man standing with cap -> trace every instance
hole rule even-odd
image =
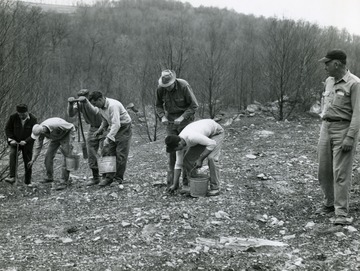
[[[156,113],[161,120],[162,124],[166,125],[167,135],[177,135],[190,123],[195,119],[195,114],[198,109],[198,102],[188,82],[182,79],[176,78],[176,73],[171,70],[163,70],[158,81],[158,87],[156,93]],[[174,174],[174,169],[176,158],[176,152],[169,152],[169,158],[167,182],[168,188],[172,185]],[[186,176],[183,172],[183,185],[188,186],[188,181]]]
[[[102,117],[102,123],[98,130],[95,132],[95,136],[102,133],[105,129],[110,128],[103,143],[102,156],[116,156],[116,173],[106,173],[99,185],[103,187],[110,185],[114,180],[121,184],[123,181],[126,168],[132,134],[132,123],[131,118],[124,106],[117,100],[105,97],[101,91],[95,91],[90,94],[89,100],[94,106],[98,107]]]
[[[68,115],[71,117],[77,116],[78,112],[81,112],[84,118],[86,123],[90,124],[90,127],[87,138],[88,158],[88,162],[89,166],[92,171],[93,177],[90,181],[85,184],[88,186],[97,185],[100,181],[100,178],[97,161],[97,153],[101,144],[104,139],[104,133],[97,134],[95,137],[94,133],[100,128],[102,121],[101,115],[98,108],[94,107],[88,100],[89,96],[89,90],[85,89],[82,89],[77,92],[78,99],[71,97],[68,98],[68,109],[67,107]]]
[[[220,192],[220,185],[219,181],[220,177],[219,166],[219,162],[222,146],[224,139],[224,129],[212,119],[203,119],[191,123],[184,128],[179,135],[170,135],[165,138],[166,149],[168,153],[176,151],[176,160],[173,184],[168,189],[169,192],[173,192],[179,188],[179,177],[182,170],[187,172],[189,176],[193,176],[192,171],[197,168],[201,168],[204,161],[207,157],[210,174],[210,190],[208,193],[209,196],[217,196]]]
[[[335,212],[334,225],[343,225],[352,223],[352,218],[348,216],[349,212],[349,195],[351,184],[351,177],[353,160],[358,140],[358,134],[360,126],[360,79],[354,75],[350,73],[346,66],[347,62],[347,57],[344,51],[336,49],[328,52],[324,58],[318,60],[325,64],[325,70],[329,76],[325,82],[325,90],[323,94],[322,109],[322,123],[318,145],[318,160],[319,164],[318,173],[318,177],[320,185],[324,194],[324,205],[316,211],[316,214],[326,214]]]
[[[60,184],[54,187],[56,190],[60,190],[66,188],[69,180],[70,174],[66,167],[66,157],[70,157],[72,154],[72,143],[75,138],[75,129],[74,125],[58,117],[56,117],[47,119],[40,124],[34,125],[31,136],[34,139],[36,139],[34,147],[34,152],[32,160],[29,162],[29,166],[32,166],[40,154],[43,144],[45,137],[49,139],[50,141],[47,151],[45,155],[45,165],[47,177],[41,183],[50,183],[54,181],[54,168],[53,170],[55,156],[59,148],[64,156],[62,168],[62,172]]]
[[[4,180],[11,184],[15,183],[15,179],[17,167],[18,151],[21,151],[24,163],[25,173],[25,184],[30,185],[31,183],[32,167],[27,166],[32,158],[33,147],[34,141],[31,137],[32,128],[37,122],[37,118],[32,114],[28,112],[27,104],[20,104],[16,106],[16,113],[11,115],[5,126],[5,131],[7,138],[8,143],[10,147],[10,177]]]

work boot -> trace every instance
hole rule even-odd
[[[121,184],[125,181],[123,179],[119,177],[115,177],[114,180],[116,182],[119,184]]]
[[[322,206],[315,211],[315,215],[324,215],[334,212],[335,210],[334,206],[326,206],[324,205]]]
[[[99,184],[100,180],[99,170],[96,168],[91,168],[93,176],[92,180],[88,181],[86,184],[86,186],[91,186]]]
[[[51,183],[55,181],[51,178],[45,178],[41,181],[39,182],[42,183]]]
[[[101,180],[99,184],[99,186],[103,187],[108,186],[113,182],[113,180],[108,178],[105,178]]]
[[[91,186],[99,184],[100,180],[99,176],[98,178],[93,177],[93,178],[86,183],[86,186]]]
[[[189,195],[190,193],[190,187],[187,185],[183,185],[179,192],[180,194],[185,195]]]
[[[61,180],[59,184],[55,185],[54,183],[53,189],[56,190],[64,190],[69,185],[69,181],[63,180]]]
[[[353,218],[352,217],[342,216],[336,216],[334,221],[334,225],[351,225],[353,221]]]
[[[218,196],[220,194],[220,190],[218,189],[213,189],[209,191],[208,190],[207,196]]]

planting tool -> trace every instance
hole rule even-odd
[[[16,143],[16,150],[15,165],[15,183],[17,182],[18,176],[18,164],[19,148],[19,143]]]
[[[88,158],[87,145],[86,140],[84,134],[82,123],[80,110],[80,106],[79,101],[76,101],[78,109],[78,117],[79,125],[83,141],[82,146],[82,148],[83,158],[86,159]],[[78,139],[80,143],[80,136],[78,136]]]

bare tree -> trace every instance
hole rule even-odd
[[[289,96],[292,93],[297,89],[296,73],[298,66],[303,64],[299,62],[298,53],[296,49],[298,41],[296,22],[289,20],[280,21],[279,19],[274,18],[269,23],[265,30],[263,43],[264,48],[267,48],[265,52],[264,62],[265,66],[264,73],[266,79],[265,83],[265,87],[267,87],[271,98],[275,100],[278,110],[273,112],[275,117],[280,120],[285,119],[293,109],[295,105]],[[289,105],[289,110],[284,107]]]
[[[227,32],[224,28],[224,20],[223,16],[220,12],[214,11],[214,15],[209,24],[202,26],[205,37],[205,44],[199,44],[197,50],[197,74],[201,81],[200,84],[200,101],[205,101],[202,103],[203,107],[202,116],[204,116],[206,108],[210,118],[214,118],[221,108],[222,98],[224,93],[228,92],[229,84],[229,76],[228,64],[230,55],[227,46]]]
[[[29,10],[26,6],[19,2],[5,1],[0,1],[0,99],[0,114],[5,117],[0,119],[0,126],[4,127],[9,115],[14,112],[15,105],[19,103],[26,103],[32,111],[35,110],[38,95],[40,90],[36,87],[42,75],[42,71],[44,66],[42,61],[44,54],[43,49],[45,45],[44,40],[44,35],[46,38],[46,33],[42,19],[41,11],[38,9],[33,9]],[[7,152],[6,140],[1,142],[0,149],[0,160]],[[7,169],[0,169],[0,177],[1,179]]]

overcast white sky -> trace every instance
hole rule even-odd
[[[346,28],[350,33],[360,35],[360,0],[179,0],[182,2],[187,2],[196,7],[201,5],[206,6],[212,6],[222,8],[233,9],[237,12],[247,14],[254,14],[256,17],[262,15],[266,17],[276,16],[280,18],[290,18],[296,20],[301,19],[319,24],[321,26],[328,26],[332,25],[341,29]],[[21,0],[23,1],[40,2],[45,3],[56,4],[75,5],[79,3],[93,4],[97,0]]]

